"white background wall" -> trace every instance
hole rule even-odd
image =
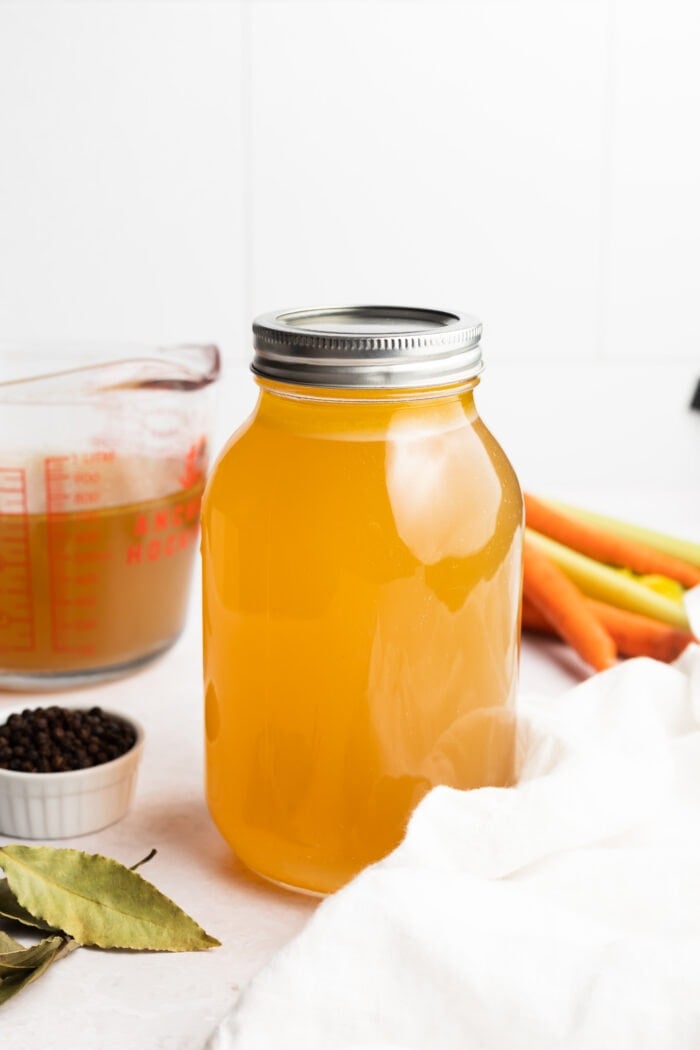
[[[513,418],[514,392],[550,412],[565,438],[572,413],[589,428],[594,398],[609,424],[599,441],[593,435],[577,469],[595,476],[617,414],[624,442],[619,465],[630,467],[630,447],[653,458],[653,397],[668,396],[683,419],[700,359],[700,151],[697,128],[700,109],[700,7],[695,0],[124,0],[0,0],[0,331],[1,335],[95,336],[164,340],[208,339],[220,342],[229,363],[248,359],[250,317],[263,309],[316,302],[378,300],[467,308],[484,318],[493,380],[490,422],[516,445],[529,425],[525,410]],[[678,478],[688,467],[698,434],[683,424]],[[561,444],[539,430],[533,458]],[[551,480],[565,480],[567,459],[562,453]],[[569,365],[578,367],[575,390],[568,384]]]

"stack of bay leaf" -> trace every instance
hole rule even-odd
[[[155,850],[131,868],[103,856],[70,849],[58,849],[45,846],[6,845],[0,848],[0,865],[6,876],[0,879],[0,924],[24,927],[41,936],[37,943],[26,947],[0,926],[0,1005],[39,977],[55,962],[82,945],[110,948],[164,951],[201,951],[219,944],[171,900],[135,871],[153,857]]]

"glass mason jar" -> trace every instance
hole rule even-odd
[[[520,487],[509,461],[478,416],[473,397],[481,368],[480,323],[460,313],[385,307],[348,307],[269,314],[256,320],[254,371],[261,391],[256,410],[224,448],[204,493],[202,528],[207,798],[214,821],[244,864],[271,881],[308,892],[329,893],[398,845],[418,801],[436,784],[462,789],[513,782],[514,702],[518,665],[523,511]]]

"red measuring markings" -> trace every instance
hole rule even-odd
[[[25,652],[34,650],[35,632],[31,556],[25,470],[20,468],[0,468],[0,652]]]
[[[102,533],[97,523],[99,507],[101,500],[99,471],[94,469],[96,460],[114,459],[114,453],[78,454],[47,457],[44,463],[50,598],[51,642],[54,652],[89,654],[95,650],[95,633],[98,623],[93,611],[96,607],[100,565],[111,560],[111,554],[102,538]]]

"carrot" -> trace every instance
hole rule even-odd
[[[556,627],[539,611],[537,607],[529,598],[527,594],[523,593],[522,602],[522,611],[521,620],[522,628],[527,630],[545,634],[557,634]]]
[[[659,532],[634,524],[577,507],[547,499],[547,505],[556,509],[570,517],[629,539],[638,541],[647,546],[666,553],[685,562],[700,568],[700,543]]]
[[[667,597],[640,582],[638,578],[628,576],[625,571],[609,566],[576,551],[527,527],[526,534],[530,542],[535,545],[563,570],[585,595],[665,622],[684,630],[689,630],[689,621],[683,603]]]
[[[700,584],[700,568],[634,540],[575,519],[553,508],[530,494],[525,494],[526,524],[536,531],[600,562],[627,568],[638,574],[660,574],[676,580],[688,588]]]
[[[691,632],[678,629],[649,617],[627,611],[593,599],[586,599],[586,603],[612,637],[620,654],[626,656],[647,656],[666,663],[674,661],[694,639]],[[540,613],[535,605],[524,594],[522,610],[522,625],[526,629],[542,633],[557,634],[556,624],[552,624]]]
[[[588,599],[589,606],[615,640],[619,651],[626,656],[649,656],[660,661],[669,663],[676,659],[694,639],[690,631],[682,630],[648,617],[615,607],[592,599]]]
[[[526,536],[524,548],[524,589],[533,605],[551,623],[556,623],[557,632],[574,648],[583,659],[597,670],[606,669],[615,663],[617,652],[613,639],[588,606],[583,595],[561,570]]]

